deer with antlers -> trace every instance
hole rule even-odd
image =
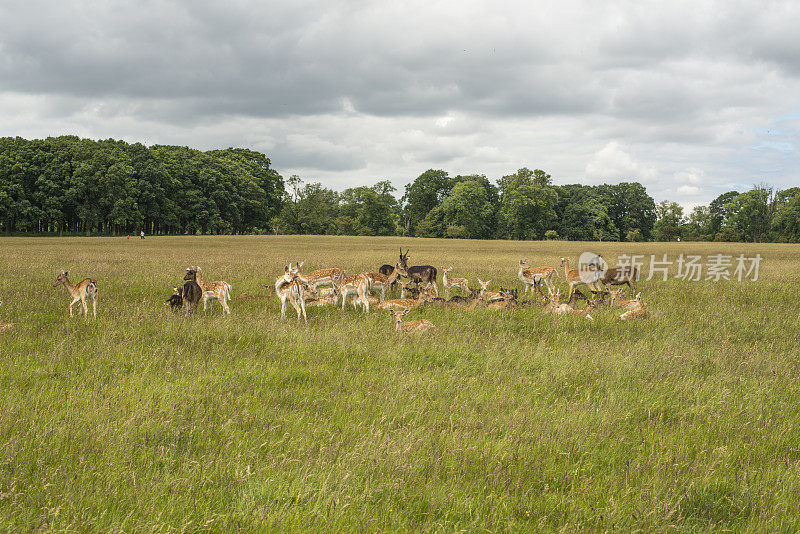
[[[443,284],[445,288],[446,292],[446,296],[449,297],[449,292],[450,288],[454,287],[458,287],[466,293],[469,294],[470,290],[468,286],[468,279],[464,278],[452,278],[448,276],[449,271],[453,269],[452,265],[450,268],[446,268],[442,267],[443,275]]]
[[[430,265],[422,265],[409,267],[407,261],[409,254],[409,249],[404,255],[402,252],[402,247],[400,250],[400,264],[407,272],[407,276],[409,279],[418,283],[428,283],[432,284],[435,293],[437,297],[439,296],[438,287],[436,280],[437,276],[437,272],[436,268]]]
[[[57,276],[53,288],[63,285],[68,291],[72,299],[68,307],[71,318],[73,315],[73,306],[80,301],[85,318],[88,314],[87,300],[91,300],[93,307],[93,317],[96,317],[96,310],[98,291],[98,287],[96,281],[90,278],[87,278],[76,284],[72,284],[68,278],[68,271],[61,271],[61,273]]]
[[[554,274],[558,275],[556,269],[548,266],[544,266],[536,268],[527,268],[527,259],[520,259],[519,264],[518,278],[525,284],[525,295],[531,287],[531,292],[536,289],[543,298],[547,298],[541,290],[540,285],[542,282],[547,286],[549,291],[555,290],[551,279]]]
[[[411,311],[405,307],[400,309],[390,309],[389,312],[392,317],[392,322],[395,326],[396,331],[406,334],[411,333],[419,333],[435,329],[436,327],[433,323],[425,319],[419,320],[402,322],[403,317]]]

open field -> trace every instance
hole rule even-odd
[[[258,237],[0,239],[0,322],[14,322],[14,330],[0,334],[0,530],[140,531],[321,530],[331,531],[673,530],[800,531],[800,247],[790,245],[516,242],[282,236]],[[262,293],[288,261],[305,260],[304,271],[338,265],[351,274],[396,261],[400,244],[411,249],[410,264],[454,265],[452,274],[523,289],[516,277],[518,259],[557,267],[561,255],[576,257],[587,248],[613,260],[619,254],[761,254],[764,258],[757,282],[641,281],[650,318],[623,324],[611,310],[601,308],[592,324],[581,317],[548,317],[535,307],[509,312],[428,308],[413,311],[407,319],[427,318],[439,326],[435,334],[403,339],[392,331],[387,312],[309,308],[309,325],[279,318],[278,299],[238,301],[239,293]],[[200,313],[189,319],[171,314],[163,303],[190,264],[201,264],[206,278],[233,283],[232,317]],[[73,283],[91,275],[100,287],[98,319],[68,318],[66,289],[50,287],[60,269],[69,269]],[[553,280],[566,292],[563,276]]]

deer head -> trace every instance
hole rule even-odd
[[[53,285],[54,288],[61,284],[62,284],[67,280],[68,272],[69,271],[64,271],[62,270],[60,274],[56,276],[55,282]]]

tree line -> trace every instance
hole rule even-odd
[[[800,241],[800,187],[779,191],[762,184],[742,194],[734,190],[721,195],[707,206],[697,206],[686,216],[681,205],[666,200],[657,204],[639,182],[596,185],[554,185],[546,171],[523,168],[494,182],[481,174],[451,176],[445,170],[427,170],[407,185],[399,200],[390,181],[383,180],[370,187],[358,187],[337,191],[292,176],[284,181],[263,153],[239,148],[205,151],[176,146],[131,144],[111,139],[97,141],[64,135],[40,140],[0,137],[0,224],[5,232],[47,234],[73,233],[119,235],[144,231],[149,234],[215,234],[260,233],[350,235],[384,235],[484,239],[553,239],[623,241],[671,240],[764,241]]]
[[[111,139],[96,141],[69,135],[38,140],[6,137],[0,139],[0,221],[7,236],[10,232],[45,233],[125,234],[143,230],[150,234],[223,233],[251,233],[267,228],[282,207],[283,181],[264,154],[240,148],[204,152],[185,147],[133,144]]]

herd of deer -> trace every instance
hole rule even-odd
[[[639,292],[632,300],[621,299],[623,288],[609,290],[608,286],[627,285],[634,294],[637,269],[627,266],[608,269],[591,278],[582,277],[578,269],[571,269],[569,258],[560,258],[565,280],[569,287],[568,302],[560,302],[561,293],[552,282],[553,275],[559,276],[557,269],[548,266],[529,268],[525,259],[519,261],[518,279],[523,282],[525,294],[537,291],[544,300],[535,299],[517,302],[517,289],[488,291],[491,280],[477,280],[481,288],[470,288],[467,279],[448,276],[453,267],[443,269],[442,281],[448,298],[451,290],[459,289],[466,295],[455,295],[447,299],[440,298],[437,283],[438,270],[431,265],[408,266],[409,251],[401,251],[398,264],[384,265],[377,271],[348,275],[340,268],[327,268],[301,274],[302,262],[287,265],[270,289],[281,300],[281,316],[285,318],[288,303],[292,305],[300,317],[307,321],[306,306],[329,305],[338,306],[340,299],[342,310],[351,296],[354,308],[362,307],[368,313],[371,303],[389,312],[395,329],[402,332],[421,332],[434,329],[435,325],[428,320],[402,321],[413,308],[427,303],[469,309],[484,307],[491,309],[512,309],[523,306],[543,305],[545,313],[556,315],[575,314],[594,320],[589,314],[603,305],[624,307],[626,311],[619,318],[625,320],[647,317],[646,307]],[[207,309],[209,301],[218,300],[225,314],[230,314],[229,300],[232,286],[224,281],[207,282],[202,280],[202,270],[198,265],[187,268],[183,287],[176,287],[167,301],[174,310],[184,310],[187,315],[203,301],[203,310]],[[67,270],[57,276],[54,286],[64,285],[72,299],[68,307],[71,317],[74,304],[80,303],[84,314],[88,315],[88,300],[92,303],[94,318],[97,311],[98,284],[94,279],[87,278],[76,284],[69,282]],[[402,288],[400,298],[385,299],[397,284]],[[594,298],[587,298],[579,289],[583,285],[587,286]],[[588,301],[586,307],[581,309],[575,306],[580,299]],[[546,296],[542,290],[542,283],[549,290]],[[240,295],[242,299],[257,297],[253,295]]]

